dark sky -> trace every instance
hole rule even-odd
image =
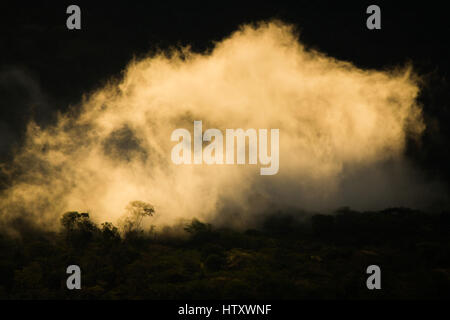
[[[425,81],[423,90],[419,99],[424,106],[427,130],[420,145],[410,143],[407,153],[413,161],[433,176],[440,176],[450,182],[450,156],[448,123],[450,123],[449,46],[448,42],[450,27],[445,6],[423,1],[419,4],[397,1],[395,6],[385,1],[362,1],[344,4],[340,1],[297,1],[289,3],[258,1],[221,2],[211,1],[207,4],[198,4],[190,2],[178,3],[167,1],[65,1],[1,2],[0,8],[0,160],[7,161],[12,146],[20,143],[26,122],[33,116],[42,126],[54,121],[55,110],[65,110],[69,104],[76,104],[83,94],[99,86],[112,76],[118,76],[132,57],[139,57],[157,49],[189,44],[197,52],[213,47],[213,42],[227,36],[241,24],[274,18],[295,24],[300,30],[303,43],[339,59],[350,61],[361,67],[370,68],[386,68],[411,62]],[[72,31],[66,29],[66,7],[71,4],[78,4],[82,11],[82,30]],[[367,30],[365,9],[371,4],[379,4],[382,14],[382,30]]]

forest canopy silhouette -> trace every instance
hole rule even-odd
[[[299,214],[276,212],[263,218],[257,228],[240,231],[212,225],[195,219],[182,225],[169,227],[164,230],[142,229],[138,225],[118,227],[108,222],[98,225],[91,221],[88,213],[66,212],[61,219],[62,228],[57,232],[44,231],[17,219],[15,225],[21,232],[21,238],[0,235],[0,299],[270,299],[441,299],[450,297],[450,224],[449,213],[431,214],[405,208],[392,208],[376,212],[358,212],[345,207],[330,215],[313,214],[306,220],[298,220]],[[383,290],[367,290],[365,269],[372,264],[380,265],[383,270]],[[81,290],[66,290],[65,273],[67,265],[78,264],[83,274]]]

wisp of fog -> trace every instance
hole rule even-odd
[[[16,151],[13,161],[3,169],[11,178],[11,186],[0,195],[0,217],[3,224],[19,216],[29,218],[41,226],[56,228],[62,214],[67,211],[89,212],[96,222],[117,221],[131,201],[138,200],[151,203],[156,211],[152,224],[169,225],[181,219],[195,218],[246,226],[260,213],[270,208],[289,206],[306,210],[330,210],[340,206],[348,206],[363,210],[383,208],[389,206],[418,206],[433,195],[419,182],[420,176],[403,156],[407,139],[419,137],[425,128],[421,108],[416,101],[419,91],[419,80],[410,66],[388,70],[366,70],[304,46],[294,27],[279,21],[271,21],[242,27],[205,53],[194,53],[188,48],[175,49],[130,62],[120,80],[111,80],[108,84],[86,96],[71,112],[59,114],[56,124],[40,127],[34,121],[28,124],[25,143]],[[279,171],[276,175],[260,176],[258,165],[176,165],[171,160],[171,151],[175,143],[169,139],[176,128],[193,129],[193,120],[202,120],[204,130],[215,127],[223,131],[227,128],[279,129]]]

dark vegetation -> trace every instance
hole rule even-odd
[[[304,298],[321,299],[450,298],[450,213],[428,214],[408,209],[397,208],[376,212],[357,212],[344,208],[332,215],[314,215],[306,222],[300,222],[292,215],[279,213],[266,217],[260,228],[242,231],[219,228],[194,220],[183,228],[187,237],[166,235],[149,230],[145,232],[139,225],[129,226],[122,233],[112,223],[95,224],[89,219],[89,215],[75,212],[66,213],[61,220],[63,228],[57,233],[34,229],[29,225],[17,222],[16,227],[22,230],[20,238],[11,238],[2,233],[0,237],[0,298],[7,299],[195,299],[258,298],[293,299]],[[68,290],[66,286],[66,267],[72,264],[79,265],[82,271],[82,290]],[[382,290],[367,290],[366,285],[366,267],[372,264],[380,265]]]

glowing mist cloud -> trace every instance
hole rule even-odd
[[[3,222],[18,215],[26,215],[42,225],[56,225],[62,213],[70,210],[89,211],[96,221],[116,221],[130,201],[139,200],[153,204],[157,213],[154,222],[160,224],[171,223],[178,218],[216,219],[226,208],[233,207],[245,216],[260,212],[268,204],[290,205],[310,209],[322,209],[339,205],[340,183],[358,170],[374,167],[388,159],[401,159],[407,135],[419,135],[424,129],[420,109],[415,102],[419,89],[414,76],[409,68],[392,71],[363,70],[315,51],[305,49],[290,26],[277,21],[244,27],[216,45],[210,53],[197,54],[185,49],[168,54],[163,53],[129,64],[120,82],[114,82],[88,96],[79,107],[77,116],[61,114],[56,125],[43,129],[30,122],[25,145],[17,153],[11,167],[15,174],[13,185],[1,195],[0,210]],[[203,129],[216,128],[223,131],[227,128],[279,128],[280,150],[279,173],[273,176],[260,176],[254,165],[212,166],[175,166],[171,160],[171,150],[175,143],[169,139],[176,128],[191,128],[194,120],[203,121]]]

